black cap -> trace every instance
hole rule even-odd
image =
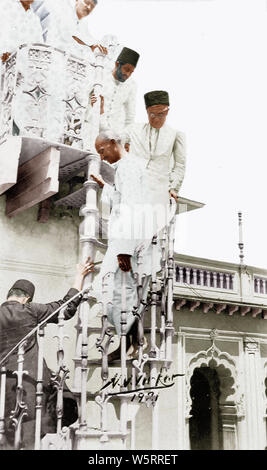
[[[137,52],[133,50],[126,47],[124,47],[120,53],[117,59],[117,61],[125,64],[130,64],[136,67],[138,61],[140,56]]]
[[[17,280],[11,288],[12,289],[19,289],[23,291],[32,299],[34,295],[35,289],[35,287],[33,283],[27,280],[21,279],[19,280]]]
[[[151,106],[158,105],[160,104],[169,106],[169,97],[168,92],[160,90],[155,90],[157,91],[152,91],[145,94],[144,97],[146,108],[150,107]]]

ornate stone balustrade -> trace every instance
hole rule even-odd
[[[222,272],[205,269],[202,269],[188,266],[176,265],[176,283],[187,286],[195,286],[204,287],[210,289],[224,289],[230,291],[234,291],[234,278],[235,274],[228,272]]]
[[[28,137],[38,137],[50,141],[69,145],[84,150],[83,129],[84,117],[89,98],[89,93],[93,84],[94,68],[91,64],[53,47],[42,44],[29,44],[20,46],[10,57],[2,68],[1,87],[0,134],[0,142],[4,141],[8,136],[17,135]]]
[[[257,277],[259,276],[254,276],[254,293],[257,294],[267,295],[267,278]]]
[[[251,308],[266,310],[267,300],[267,271],[263,269],[250,266],[231,263],[225,263],[218,261],[201,258],[197,259],[191,256],[185,255],[176,255],[175,260],[175,270],[174,291],[175,295],[194,300],[198,299],[202,302],[205,298],[207,302],[211,301],[234,303],[239,302],[251,306]],[[258,315],[253,311],[254,315]]]

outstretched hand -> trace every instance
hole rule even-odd
[[[103,114],[104,112],[104,98],[101,94],[100,96],[100,114]],[[97,98],[93,92],[90,96],[90,101],[92,108],[97,101]]]
[[[84,277],[90,272],[93,272],[94,270],[94,263],[92,262],[90,257],[88,257],[86,261],[83,263],[81,263],[77,264],[76,269],[77,274],[78,274]]]
[[[174,190],[173,189],[169,191],[170,197],[171,198],[172,196],[175,200],[177,204],[178,200],[178,193]]]
[[[5,52],[7,53],[4,53],[1,57],[2,62],[5,63],[9,58],[11,54],[12,53]]]
[[[90,257],[88,257],[84,263],[80,263],[76,265],[76,275],[73,287],[74,288],[80,291],[82,288],[83,281],[85,276],[90,273],[94,271],[94,263],[92,262]]]
[[[102,188],[103,188],[105,183],[101,176],[99,175],[96,176],[92,174],[89,176]]]
[[[122,271],[126,272],[130,272],[132,270],[131,261],[131,255],[125,254],[120,254],[117,256],[118,260],[119,267]]]
[[[94,44],[96,45],[91,45],[90,47],[93,52],[95,52],[93,51],[97,48],[99,48],[100,52],[106,55],[107,55],[108,51],[106,47],[105,47],[100,44]]]

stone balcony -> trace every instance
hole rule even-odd
[[[254,317],[260,314],[267,318],[267,270],[251,266],[240,266],[239,264],[229,263],[183,255],[175,254],[174,298],[176,298],[175,307],[178,311],[188,301],[192,301],[188,310],[193,311],[203,303],[203,309],[207,311],[215,306],[217,314],[227,309],[230,316],[239,309],[242,316],[250,313]]]

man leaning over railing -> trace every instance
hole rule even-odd
[[[47,27],[46,42],[47,44],[69,52],[77,57],[89,60],[93,60],[94,56],[92,53],[97,47],[102,53],[107,54],[107,49],[99,43],[100,42],[89,33],[88,17],[92,12],[97,4],[97,0],[46,0],[47,9],[50,11],[49,20]],[[87,50],[84,45],[88,46]]]
[[[13,372],[18,369],[17,356],[18,349],[14,347],[29,333],[29,336],[25,348],[23,370],[28,371],[23,380],[23,400],[27,405],[27,414],[23,422],[23,448],[32,449],[34,444],[35,404],[36,384],[38,360],[38,347],[36,334],[30,336],[31,331],[47,318],[62,305],[76,295],[77,297],[68,304],[64,312],[66,321],[73,317],[82,297],[77,295],[82,288],[83,278],[94,269],[89,257],[84,264],[78,264],[76,268],[76,276],[72,287],[63,298],[63,299],[45,304],[36,303],[32,302],[35,290],[35,286],[30,281],[21,279],[15,282],[8,293],[7,300],[0,306],[0,361],[1,367],[5,364],[7,371],[5,413],[6,436],[7,440],[6,449],[11,449],[13,445],[14,431],[10,425],[10,413],[15,409],[16,401],[16,376]],[[52,389],[50,385],[51,372],[44,360],[43,369],[43,390],[44,394],[42,420],[42,436],[49,432],[56,432],[55,412],[52,397]],[[65,425],[72,424],[77,418],[76,402],[73,398],[73,408],[67,417]],[[58,316],[56,315],[48,319],[48,323],[57,323]],[[13,353],[2,363],[1,363],[14,348]]]
[[[153,221],[150,217],[151,207],[145,205],[145,190],[143,179],[143,167],[139,158],[125,151],[122,144],[122,139],[112,131],[108,130],[100,133],[96,140],[95,147],[101,158],[111,164],[115,170],[115,180],[112,194],[112,209],[109,221],[108,240],[108,248],[103,261],[100,273],[96,278],[93,284],[94,296],[101,302],[100,286],[103,279],[108,273],[114,273],[114,282],[111,290],[113,294],[112,303],[112,310],[108,315],[108,319],[115,327],[117,335],[121,335],[121,271],[125,272],[126,290],[126,334],[126,346],[128,353],[137,346],[136,318],[133,314],[133,310],[137,303],[137,282],[134,276],[138,268],[138,259],[142,255],[143,263],[142,273],[146,278],[146,294],[148,290],[148,281],[152,271],[152,263],[151,259],[152,253]],[[120,347],[108,356],[109,362],[120,358]],[[160,271],[160,252],[157,247],[155,259],[155,270]],[[103,184],[98,174],[90,176],[101,186]]]

